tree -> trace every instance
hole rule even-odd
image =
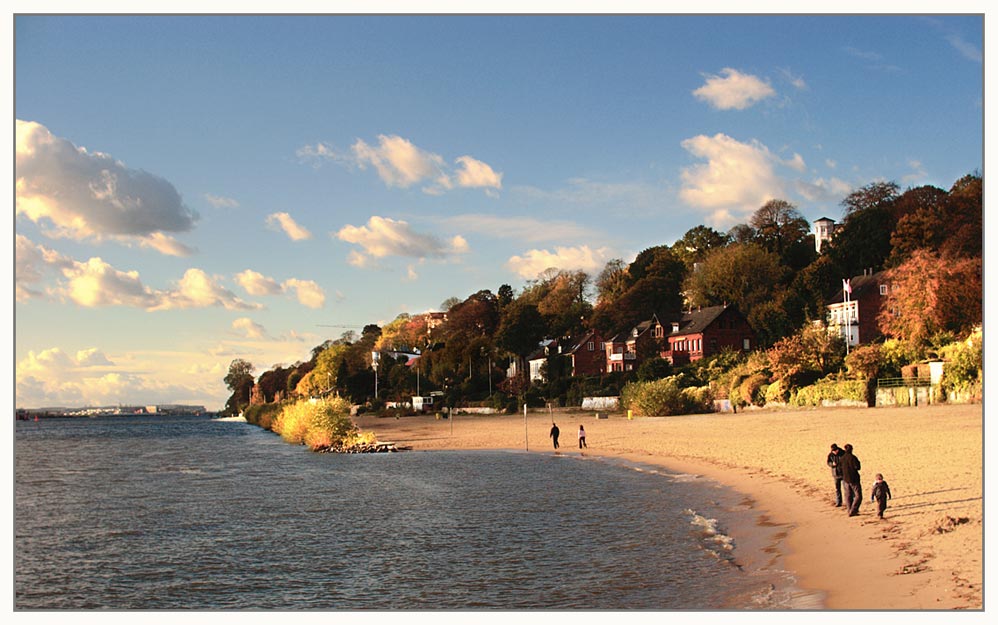
[[[618,298],[626,289],[628,285],[627,265],[622,259],[616,258],[608,261],[596,279],[595,284],[597,291],[597,302],[611,302]]]
[[[704,225],[699,225],[688,231],[670,247],[677,258],[683,262],[688,271],[692,271],[696,263],[702,262],[711,250],[728,245],[732,241],[731,237]]]
[[[829,255],[849,276],[856,275],[867,269],[881,270],[891,251],[891,236],[897,224],[895,204],[898,198],[898,187],[896,183],[877,182],[867,185],[849,194],[842,202],[846,212],[843,223],[836,230],[829,247]]]
[[[621,295],[611,301],[601,299],[594,308],[592,326],[607,335],[626,329],[656,314],[671,316],[682,310],[682,285],[686,272],[686,267],[677,257],[669,246],[657,246],[641,251],[627,269],[626,288]]]
[[[983,296],[982,265],[980,258],[953,259],[941,257],[927,250],[916,250],[905,263],[888,271],[887,279],[891,286],[878,319],[881,330],[886,334],[900,339],[917,349],[929,345],[934,335],[943,332],[951,332],[962,336],[982,322]]]
[[[502,349],[517,357],[520,371],[525,378],[528,373],[524,364],[525,358],[538,347],[539,342],[544,337],[543,318],[535,305],[517,300],[505,309],[495,336],[497,346]]]
[[[250,392],[254,384],[254,379],[252,375],[254,367],[251,363],[243,359],[236,359],[231,361],[227,375],[222,379],[232,393],[226,404],[224,411],[227,414],[239,414],[249,403]]]
[[[555,337],[578,335],[584,328],[584,321],[591,316],[592,306],[589,302],[592,279],[586,272],[579,270],[574,271],[550,269],[541,274],[538,279],[528,284],[519,299],[525,303],[533,303],[543,317],[548,336]]]
[[[808,265],[816,256],[813,239],[808,222],[794,205],[784,200],[772,199],[759,208],[750,219],[750,225],[755,231],[755,241],[767,250],[776,254],[783,264],[793,269],[800,269]]]
[[[840,337],[829,333],[825,327],[808,324],[798,332],[779,341],[766,352],[774,380],[784,380],[790,388],[807,384],[839,369],[842,365],[844,357],[844,340]]]
[[[690,274],[683,285],[687,298],[692,305],[710,306],[724,304],[734,304],[746,317],[751,319],[752,311],[759,305],[772,299],[777,287],[783,283],[786,273],[777,256],[754,243],[735,244],[712,251],[698,269]]]

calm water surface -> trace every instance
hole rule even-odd
[[[17,422],[15,438],[15,609],[652,609],[780,608],[789,605],[792,581],[785,573],[745,564],[739,546],[732,549],[724,523],[754,523],[750,512],[730,493],[704,481],[635,466],[562,455],[515,452],[418,452],[360,455],[315,454],[249,424],[195,418],[134,417]]]

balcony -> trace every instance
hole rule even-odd
[[[632,352],[626,352],[622,353],[614,353],[610,354],[609,359],[612,362],[628,361],[632,361],[636,359],[636,353]]]

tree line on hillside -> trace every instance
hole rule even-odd
[[[901,190],[895,182],[873,182],[843,198],[843,216],[829,244],[818,255],[810,224],[793,204],[781,199],[768,200],[748,220],[724,233],[700,224],[672,244],[643,249],[631,263],[612,258],[595,277],[581,270],[548,269],[517,292],[507,284],[443,302],[446,320],[403,313],[382,328],[373,324],[315,346],[308,361],[275,366],[253,379],[254,366],[244,359],[233,360],[224,381],[232,392],[224,411],[235,415],[251,403],[267,403],[293,398],[337,395],[357,404],[408,401],[412,395],[442,391],[448,405],[477,401],[507,406],[527,399],[577,403],[583,395],[616,394],[632,379],[657,379],[675,373],[667,363],[652,359],[639,370],[582,379],[570,378],[564,359],[548,358],[543,385],[529,383],[523,361],[544,338],[579,337],[592,328],[608,338],[658,314],[660,319],[676,318],[687,308],[725,304],[736,306],[755,331],[761,351],[800,350],[803,344],[818,350],[839,350],[832,340],[814,339],[811,321],[824,320],[826,303],[842,286],[842,280],[867,271],[886,271],[893,288],[880,319],[882,337],[902,346],[907,358],[916,359],[946,343],[966,336],[982,319],[983,180],[976,171],[957,180],[948,191],[930,185]],[[690,377],[702,379],[725,359],[689,366]],[[758,375],[775,380],[780,364],[764,367]],[[507,365],[518,361],[521,377],[506,378]],[[420,353],[415,365],[408,365],[410,353]]]

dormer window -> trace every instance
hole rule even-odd
[[[636,328],[635,327],[632,331],[632,335],[633,337],[637,337],[639,334],[639,330]]]
[[[677,322],[673,322],[672,325],[672,333],[677,333],[679,330],[679,323]]]

